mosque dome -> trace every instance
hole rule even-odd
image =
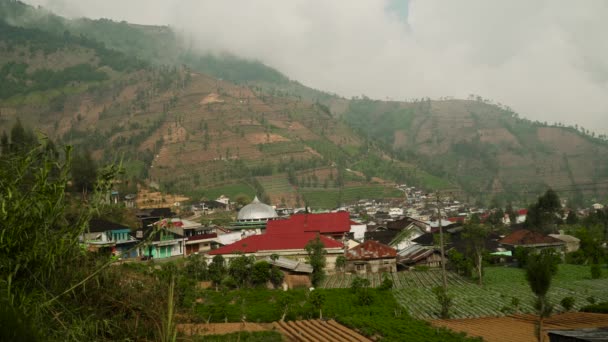
[[[238,221],[261,220],[267,220],[277,218],[278,216],[275,210],[270,206],[259,201],[256,195],[253,201],[249,204],[245,206],[238,212],[237,219]]]

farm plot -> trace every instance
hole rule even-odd
[[[280,332],[291,340],[296,341],[352,341],[371,342],[370,339],[340,324],[333,320],[326,321],[318,320],[298,320],[300,321],[280,322],[275,322],[274,325]]]
[[[395,289],[407,288],[414,287],[414,288],[425,287],[432,288],[441,284],[441,274],[439,271],[431,270],[425,272],[407,271],[387,274],[393,282]],[[378,287],[383,282],[383,275],[378,273],[374,274],[365,274],[359,275],[338,273],[327,277],[322,285],[323,288],[346,288],[350,287],[352,280],[357,277],[368,279],[371,287]],[[469,284],[469,281],[452,272],[448,272],[447,279],[449,285],[464,285]]]
[[[485,285],[481,287],[456,276],[450,276],[449,291],[453,297],[452,318],[467,318],[497,316],[503,316],[516,313],[534,313],[534,297],[525,280],[523,270],[511,268],[497,268],[486,268]],[[574,310],[586,305],[592,300],[603,301],[608,300],[608,279],[593,280],[584,278],[583,274],[589,274],[577,269],[582,266],[561,265],[558,274],[555,278],[549,294],[550,300],[557,310],[562,309],[559,303],[564,297],[575,297]],[[403,276],[403,272],[398,274],[394,292],[396,300],[415,317],[423,319],[438,319],[439,306],[431,288],[440,284],[441,276],[439,272],[429,272],[425,275],[420,277],[423,272],[410,272],[421,279],[412,282],[411,276]]]

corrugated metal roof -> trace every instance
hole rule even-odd
[[[355,247],[348,250],[345,257],[349,260],[367,260],[387,258],[395,258],[397,254],[396,250],[386,245],[377,242],[372,240],[369,240]]]
[[[335,213],[303,214],[296,214],[285,220],[279,220],[269,221],[266,228],[266,233],[295,232],[318,232],[322,234],[338,234],[350,232],[350,217],[348,212],[337,212]]]
[[[279,267],[292,270],[296,272],[308,273],[312,273],[313,269],[311,265],[294,260],[280,256],[276,261],[269,257],[266,257],[264,260],[270,264],[275,265]]]

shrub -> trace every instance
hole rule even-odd
[[[592,279],[599,279],[601,276],[601,269],[599,264],[595,263],[593,265],[592,263],[590,270]]]
[[[605,302],[594,305],[589,305],[584,307],[579,311],[586,312],[599,313],[608,314],[608,302]]]
[[[439,313],[441,318],[446,319],[450,316],[449,312],[451,307],[453,303],[453,297],[448,294],[447,290],[439,286],[432,289],[440,306],[440,313]]]
[[[393,283],[392,279],[390,279],[387,273],[384,273],[383,275],[383,279],[382,284],[378,287],[380,291],[381,290],[388,290],[392,289],[394,284]]]
[[[591,305],[592,303],[592,305],[596,303],[596,298],[593,296],[591,296],[587,298],[587,300]]]
[[[351,290],[356,293],[361,289],[364,288],[369,287],[370,283],[370,281],[368,279],[359,277],[358,276],[354,278],[351,283]]]
[[[574,306],[575,302],[575,298],[570,296],[568,297],[564,297],[560,302],[561,306],[567,311],[570,311]]]
[[[416,265],[418,266],[414,266],[413,270],[415,271],[424,272],[429,271],[430,267],[425,265]]]

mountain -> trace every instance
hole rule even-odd
[[[125,181],[146,180],[168,191],[185,193],[195,198],[245,194],[251,196],[262,193],[273,203],[334,207],[345,201],[353,201],[360,198],[401,197],[402,193],[394,188],[391,180],[404,179],[414,165],[389,159],[383,151],[364,139],[344,122],[333,117],[325,106],[315,102],[268,93],[259,87],[241,85],[200,73],[187,66],[159,65],[110,48],[104,44],[77,32],[23,27],[0,23],[0,43],[5,47],[0,54],[2,85],[0,89],[0,130],[8,131],[18,117],[26,126],[37,128],[61,144],[75,144],[79,149],[90,151],[95,159],[106,162],[121,158],[126,170]],[[418,177],[433,177],[420,171],[407,177],[414,183]],[[367,171],[373,165],[374,172]]]
[[[487,202],[493,199],[528,202],[550,185],[574,201],[606,195],[603,185],[608,175],[607,142],[573,128],[527,121],[507,107],[478,98],[434,101],[427,99],[411,102],[378,101],[365,98],[347,99],[304,86],[266,65],[227,54],[201,54],[168,27],[139,25],[108,20],[66,19],[19,2],[0,0],[1,42],[7,49],[0,50],[0,130],[8,131],[17,116],[30,127],[37,127],[62,143],[73,143],[92,152],[96,159],[107,162],[122,156],[129,180],[145,180],[166,190],[185,193],[195,198],[229,195],[264,193],[271,202],[329,207],[362,198],[402,196],[393,187],[393,182],[406,183],[428,189],[459,189],[472,198]]]
[[[469,194],[480,194],[482,200],[490,200],[495,197],[504,200],[533,200],[535,195],[549,187],[560,190],[564,197],[579,203],[583,196],[596,197],[605,196],[608,182],[608,144],[603,136],[599,138],[572,127],[565,127],[558,123],[552,125],[523,119],[508,107],[491,103],[478,97],[467,100],[448,99],[440,101],[425,99],[412,103],[376,101],[364,99],[350,101],[348,108],[341,114],[346,121],[367,135],[378,139],[402,159],[410,160],[436,175],[458,184]]]

